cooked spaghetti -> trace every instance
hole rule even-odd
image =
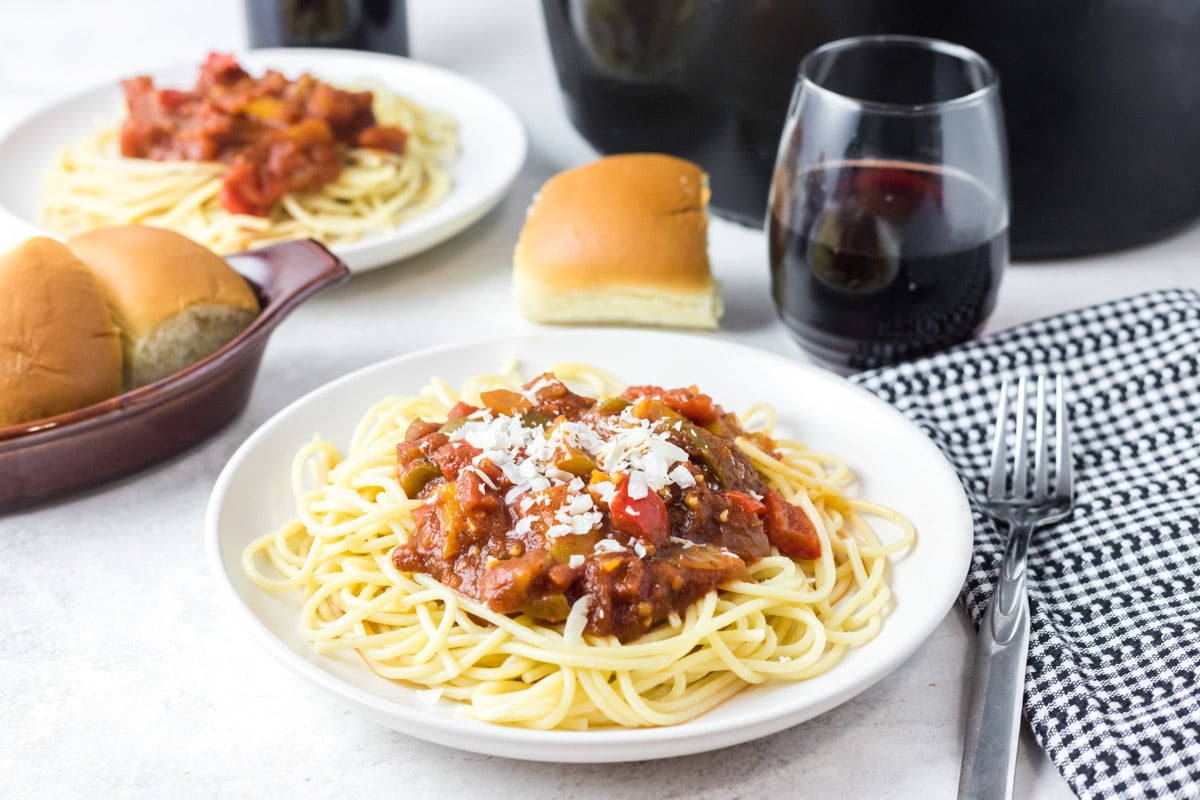
[[[304,74],[291,81],[274,70],[254,79],[230,57],[212,54],[202,67],[194,90],[158,89],[146,76],[123,81],[128,113],[120,125],[102,128],[64,150],[47,178],[42,211],[43,223],[63,235],[113,224],[146,224],[173,229],[223,254],[286,239],[314,238],[332,246],[390,230],[438,204],[452,189],[446,166],[457,154],[457,122],[449,115],[422,106],[383,87],[352,91],[337,88]]]
[[[242,566],[256,586],[274,592],[301,592],[300,630],[318,653],[355,650],[376,674],[426,689],[429,697],[461,701],[461,714],[490,722],[541,729],[672,725],[692,719],[752,684],[809,678],[832,668],[849,648],[876,636],[890,607],[889,557],[914,545],[916,531],[900,513],[845,495],[853,477],[843,460],[773,436],[774,413],[764,403],[738,418],[693,388],[626,387],[592,367],[567,363],[525,384],[514,371],[471,379],[459,392],[437,379],[415,397],[389,397],[368,410],[344,455],[319,437],[296,454],[291,475],[298,518],[248,545]],[[886,521],[892,534],[879,537],[866,517]]]

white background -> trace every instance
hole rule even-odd
[[[723,751],[656,762],[587,766],[530,763],[485,757],[424,743],[359,718],[309,688],[262,653],[216,596],[200,544],[204,510],[216,474],[243,438],[290,400],[354,368],[425,346],[534,329],[517,316],[510,301],[510,256],[529,199],[546,178],[593,155],[566,121],[535,0],[410,0],[412,55],[477,80],[506,99],[524,119],[532,143],[526,164],[506,201],[463,236],[402,264],[364,274],[311,300],[274,332],[247,411],[218,436],[149,472],[16,515],[0,516],[0,796],[9,797],[631,797],[748,797],[925,798],[954,796],[973,634],[957,606],[913,659],[852,702],[787,732]],[[0,3],[0,126],[56,95],[158,65],[200,61],[208,49],[237,49],[246,45],[240,0],[189,2],[54,0]],[[1118,254],[1010,267],[989,330],[1150,288],[1200,285],[1200,225],[1166,241]],[[712,254],[728,308],[719,336],[804,359],[777,322],[768,297],[765,246],[761,233],[716,221],[711,231]],[[1026,731],[1018,766],[1016,797],[1063,798],[1071,794]]]

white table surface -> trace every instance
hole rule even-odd
[[[576,797],[752,797],[925,798],[954,796],[973,633],[962,609],[956,606],[910,661],[852,701],[792,730],[726,750],[657,762],[580,766],[509,761],[428,744],[363,720],[301,682],[258,648],[218,597],[203,555],[201,536],[206,501],[218,471],[243,439],[288,402],[354,368],[429,345],[531,329],[510,304],[510,254],[532,193],[553,173],[593,157],[564,115],[536,0],[409,0],[413,56],[475,79],[508,100],[523,118],[530,135],[530,155],[511,192],[498,208],[461,236],[409,261],[362,275],[311,300],[274,332],[247,410],[229,427],[194,450],[135,477],[0,519],[0,797]],[[198,61],[208,49],[236,49],[246,45],[240,0],[193,2],[54,0],[0,3],[0,125],[57,94],[154,65]],[[1006,276],[989,330],[1143,290],[1173,286],[1200,287],[1200,225],[1170,239],[1126,252],[1067,261],[1013,265]],[[710,233],[712,255],[728,308],[719,336],[804,359],[775,319],[769,297],[762,234],[715,220]],[[1072,794],[1025,730],[1017,770],[1016,797],[1065,798]]]

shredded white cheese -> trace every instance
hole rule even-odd
[[[582,639],[582,635],[587,622],[587,613],[590,601],[590,596],[585,594],[580,597],[572,606],[564,624],[563,637],[565,643],[579,643]]]
[[[496,416],[486,407],[472,414],[449,437],[451,441],[463,441],[482,451],[473,459],[472,471],[485,484],[495,490],[497,484],[480,468],[484,461],[490,462],[512,486],[503,498],[519,512],[514,530],[521,535],[533,530],[534,518],[529,514],[537,506],[551,502],[545,492],[553,487],[566,486],[565,496],[545,534],[550,538],[584,534],[598,527],[603,519],[602,509],[597,507],[592,494],[605,505],[611,504],[618,488],[612,480],[601,481],[589,488],[583,479],[557,467],[569,454],[580,454],[592,460],[603,473],[627,476],[626,492],[634,501],[672,485],[687,489],[695,485],[695,478],[687,468],[687,453],[668,439],[671,424],[638,419],[630,406],[617,415],[605,417],[591,423],[560,420],[551,425],[524,426],[521,416]],[[538,391],[554,382],[544,377],[520,393],[535,404]],[[614,540],[605,540],[596,546],[596,552],[618,552],[626,549]],[[634,550],[641,558],[646,553],[640,546]]]
[[[696,482],[694,477],[688,469],[681,463],[671,470],[668,477],[671,482],[683,488],[690,488],[695,486]]]
[[[632,472],[629,477],[627,487],[627,493],[631,499],[641,499],[646,497],[649,492],[649,486],[646,474],[643,472]]]
[[[613,498],[615,494],[616,488],[615,484],[610,481],[599,481],[591,487],[599,496],[602,501],[606,504],[611,504]]]
[[[574,530],[572,524],[560,523],[549,526],[545,534],[550,538],[556,538],[567,535],[573,534]]]
[[[606,538],[599,541],[594,545],[593,552],[597,554],[626,552],[626,546],[614,539]]]

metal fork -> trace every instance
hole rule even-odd
[[[1073,483],[1068,412],[1063,377],[1055,378],[1054,444],[1049,443],[1045,378],[1037,377],[1033,439],[1033,475],[1029,474],[1028,378],[1019,379],[1016,399],[1014,457],[1010,476],[1007,451],[1010,381],[1004,381],[999,398],[987,497],[983,511],[1008,525],[1009,536],[995,588],[979,628],[958,790],[959,800],[982,800],[986,798],[1011,798],[1024,687],[1024,676],[1029,640],[1030,622],[1026,586],[1026,561],[1032,530],[1068,518],[1073,506]]]

